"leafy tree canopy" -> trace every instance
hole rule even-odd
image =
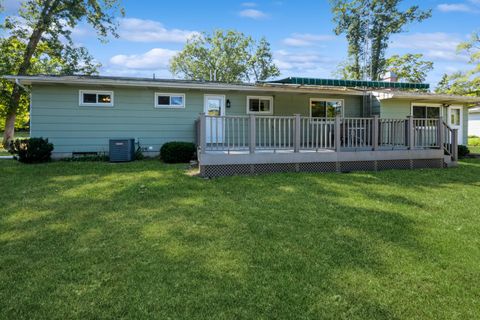
[[[438,93],[442,93],[463,95],[476,96],[480,96],[480,36],[479,32],[474,32],[468,41],[461,43],[457,48],[457,53],[466,53],[470,55],[469,62],[473,69],[463,72],[459,71],[450,75],[444,74],[435,91]]]
[[[362,79],[364,74],[370,75],[369,78],[373,80],[379,80],[385,67],[385,53],[391,35],[402,32],[407,24],[417,21],[421,21],[431,16],[431,11],[422,11],[415,5],[410,7],[405,10],[401,10],[400,7],[402,0],[330,0],[334,16],[333,20],[335,24],[334,30],[337,35],[345,34],[348,44],[348,55],[349,59],[347,63],[348,68],[346,70],[352,79]]]
[[[262,80],[279,75],[280,73],[274,63],[269,43],[263,38],[257,42],[250,37],[245,36],[243,33],[232,30],[225,31],[221,30],[215,30],[212,35],[205,33],[194,35],[187,43],[181,52],[180,52],[171,60],[170,69],[173,74],[186,79],[215,81],[226,82],[255,81]]]

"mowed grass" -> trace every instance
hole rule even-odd
[[[9,156],[12,154],[9,154],[7,150],[4,149],[2,143],[1,144],[1,140],[3,137],[3,132],[0,131],[0,156]],[[15,132],[15,138],[28,138],[29,136],[29,132],[27,131],[18,131],[20,132]]]
[[[472,159],[461,162],[459,168],[446,169],[339,174],[279,174],[243,177],[228,177],[209,180],[187,175],[184,165],[166,165],[154,160],[122,164],[57,162],[39,165],[24,165],[10,160],[0,161],[0,319],[7,319],[408,319],[479,319],[480,312],[480,161]]]

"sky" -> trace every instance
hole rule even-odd
[[[101,65],[100,75],[131,76],[173,78],[168,69],[169,61],[174,54],[181,50],[187,38],[196,32],[210,32],[216,29],[235,29],[258,40],[264,35],[270,43],[275,61],[281,72],[281,77],[295,76],[304,77],[331,78],[339,63],[347,58],[347,43],[344,36],[336,36],[333,32],[334,26],[328,0],[307,1],[303,0],[214,1],[160,0],[124,0],[122,4],[126,12],[125,18],[119,18],[119,38],[112,38],[105,44],[99,42],[91,28],[83,22],[73,31],[75,44],[87,47],[89,51]],[[480,0],[461,0],[457,1],[441,0],[431,0],[415,1],[406,0],[402,4],[403,8],[418,4],[423,9],[432,9],[432,17],[424,22],[407,25],[404,33],[392,35],[387,54],[423,53],[426,59],[434,62],[434,69],[429,75],[426,81],[435,86],[443,74],[468,69],[468,56],[456,53],[456,46],[461,42],[466,40],[473,31],[480,30]],[[3,0],[6,11],[3,15],[14,15],[21,1],[17,0]]]

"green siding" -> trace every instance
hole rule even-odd
[[[190,90],[151,88],[103,87],[99,88],[62,85],[35,85],[32,89],[31,135],[37,137],[47,137],[54,144],[56,153],[86,152],[90,151],[103,152],[108,152],[108,139],[113,138],[134,138],[139,139],[143,147],[152,147],[156,153],[164,142],[176,140],[193,142],[195,138],[194,121],[203,110],[204,94],[221,94],[231,101],[231,108],[226,110],[226,115],[246,115],[246,96],[251,95],[274,96],[274,115],[291,115],[298,113],[304,116],[309,116],[309,98],[340,98],[345,100],[345,115],[352,117],[361,115],[361,97],[352,96],[284,93],[273,92],[269,93],[220,91]],[[91,107],[79,106],[79,90],[96,90],[94,89],[114,91],[114,107]],[[154,92],[161,92],[186,93],[186,109],[164,109],[154,108]]]
[[[405,100],[382,100],[380,110],[380,117],[382,118],[401,119],[405,118],[411,114],[411,104],[415,101]],[[467,144],[468,136],[468,107],[464,106],[463,109],[463,144]],[[447,108],[443,108],[443,116],[446,121],[448,121],[447,117],[448,113]],[[429,103],[435,103],[434,101]]]

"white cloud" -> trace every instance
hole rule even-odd
[[[268,15],[263,12],[259,10],[253,9],[247,9],[240,11],[239,14],[242,17],[250,18],[255,19],[262,19],[267,17]]]
[[[241,6],[246,7],[256,7],[257,5],[257,3],[253,2],[245,2],[241,3]]]
[[[294,33],[289,37],[284,39],[283,42],[285,45],[292,46],[300,47],[305,46],[311,46],[315,44],[317,42],[325,41],[329,41],[335,39],[335,37],[330,35],[305,34]]]
[[[406,35],[397,35],[392,38],[391,48],[395,48],[413,50],[422,53],[427,57],[433,59],[451,61],[467,61],[468,57],[464,54],[457,54],[456,49],[458,45],[462,40],[460,36],[453,34],[437,32],[438,33],[417,33]]]
[[[141,70],[145,70],[168,69],[169,63],[171,59],[178,51],[168,49],[158,48],[154,48],[147,52],[142,54],[126,55],[115,55],[109,60],[112,65],[120,66],[123,68]]]
[[[176,29],[166,29],[161,23],[156,21],[133,18],[125,18],[120,20],[120,24],[118,32],[121,38],[131,41],[140,42],[170,42],[181,43],[185,42],[188,38],[197,33],[196,31]]]
[[[439,4],[437,7],[438,10],[444,12],[471,12],[472,10],[468,5],[460,3],[456,3],[448,4],[444,3],[446,4]]]
[[[308,76],[317,77],[330,75],[332,71],[332,66],[336,66],[339,62],[334,58],[325,56],[317,52],[295,52],[284,50],[274,51],[274,61],[281,71],[284,76],[288,75],[291,76]]]

